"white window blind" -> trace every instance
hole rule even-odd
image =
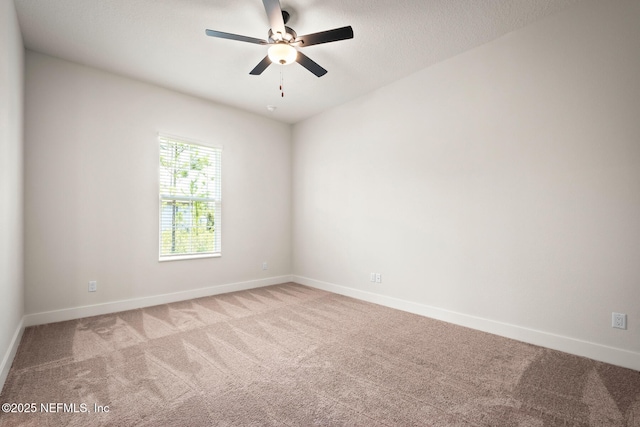
[[[195,144],[186,140],[161,134],[159,138],[160,144],[159,192],[160,200],[160,260],[178,259],[221,255],[221,164],[222,148]]]

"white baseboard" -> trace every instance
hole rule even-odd
[[[17,327],[8,349],[5,354],[0,365],[0,392],[3,388],[13,362],[15,356],[23,334],[25,326],[24,325],[24,316],[20,321]]]
[[[640,353],[612,347],[546,332],[532,329],[435,307],[334,284],[299,276],[293,275],[292,280],[297,283],[404,311],[486,332],[516,340],[564,352],[640,371]]]
[[[287,275],[214,286],[192,290],[111,302],[38,313],[24,315],[24,327],[70,320],[87,317],[112,313],[191,299],[232,292],[251,289],[284,283],[292,281],[292,276]]]

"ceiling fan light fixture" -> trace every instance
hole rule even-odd
[[[322,78],[328,71],[296,49],[316,45],[350,39],[354,37],[352,26],[347,26],[305,35],[298,37],[295,31],[286,25],[290,17],[289,13],[281,9],[280,0],[262,0],[270,26],[267,40],[208,29],[205,32],[207,36],[260,45],[269,45],[268,53],[248,74],[253,75],[260,75],[273,63],[285,65],[296,62],[316,76]]]
[[[268,48],[268,56],[270,60],[274,63],[285,65],[289,64],[296,61],[298,52],[295,48],[286,43],[277,43]]]

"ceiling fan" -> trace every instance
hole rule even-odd
[[[209,36],[263,45],[269,45],[268,54],[249,74],[254,75],[259,75],[273,62],[285,65],[293,62],[297,62],[318,77],[323,76],[328,71],[296,49],[308,46],[349,39],[354,37],[352,26],[348,26],[302,36],[298,36],[294,30],[285,25],[288,21],[290,16],[288,12],[282,10],[278,0],[262,0],[271,26],[268,35],[268,40],[264,40],[255,38],[207,29],[205,33]]]

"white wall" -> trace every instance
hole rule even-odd
[[[640,54],[640,1],[617,0],[605,2],[590,1],[423,71],[293,127],[293,272],[298,281],[385,303],[392,303],[459,323],[640,369]],[[627,313],[629,325],[626,331],[611,329],[611,311]],[[369,283],[369,272],[382,272],[382,285]]]
[[[0,0],[0,385],[1,389],[11,364],[22,329],[21,323],[24,310],[23,273],[23,87],[24,51],[13,0]]]
[[[27,315],[52,311],[146,298],[140,305],[159,302],[157,295],[183,292],[183,299],[192,296],[187,292],[203,288],[214,293],[216,287],[247,282],[255,286],[290,273],[290,177],[291,134],[287,125],[140,82],[36,53],[26,51],[25,142],[25,302]],[[222,257],[158,263],[158,131],[223,146]],[[26,323],[35,323],[97,312],[72,310],[61,316],[37,317]],[[98,292],[87,293],[88,280],[98,280]],[[131,307],[115,304],[101,311]],[[263,261],[270,263],[267,272],[260,269]]]

